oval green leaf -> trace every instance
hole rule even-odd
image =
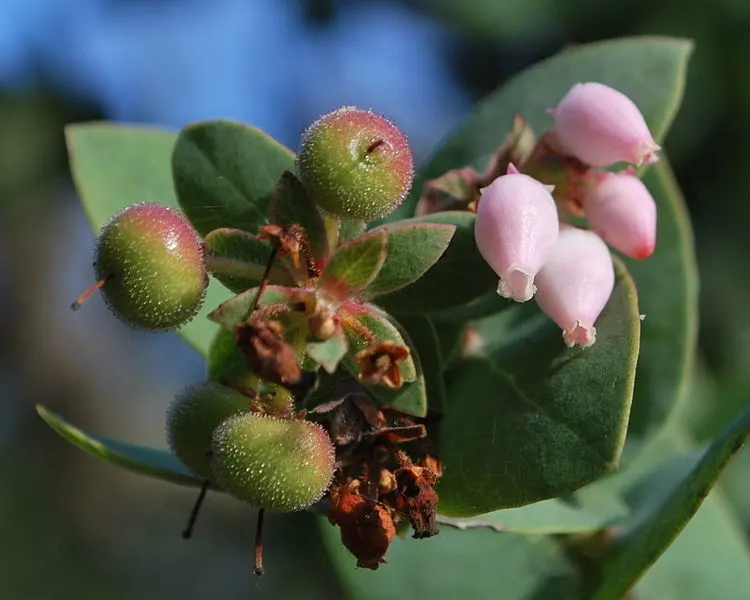
[[[268,222],[271,197],[283,172],[294,169],[294,156],[292,152],[258,129],[231,120],[211,120],[192,124],[180,131],[171,159],[174,184],[180,205],[198,231],[204,235],[212,230],[224,227],[234,227],[255,233],[259,226]]]
[[[689,470],[659,502],[653,502],[652,484],[645,496],[652,500],[644,506],[638,519],[634,519],[628,527],[621,527],[621,537],[615,541],[615,545],[604,566],[602,573],[602,582],[595,596],[595,600],[607,600],[621,597],[631,588],[677,537],[699,508],[729,461],[743,445],[750,433],[750,406],[748,406],[710,445]]]
[[[96,234],[111,216],[130,204],[147,201],[157,202],[180,210],[174,190],[170,168],[172,151],[177,137],[176,133],[155,128],[117,125],[105,123],[87,123],[68,126],[65,131],[74,181],[89,223]],[[205,317],[211,309],[231,296],[230,292],[217,281],[211,281],[202,310],[192,321],[180,329],[179,334],[203,356],[207,355],[209,345],[217,327]]]
[[[430,223],[455,225],[455,231],[447,248],[434,265],[421,277],[406,287],[377,297],[376,302],[393,314],[422,314],[461,306],[496,289],[498,278],[481,256],[476,246],[474,235],[474,225],[475,215],[469,212],[455,211],[447,211],[401,221],[398,225]]]
[[[233,292],[240,293],[260,284],[271,254],[271,247],[253,234],[239,229],[229,228],[221,228],[212,231],[204,237],[205,245],[209,253],[206,260],[208,268],[219,281]],[[293,278],[280,261],[275,261],[269,275],[269,281],[274,284],[289,285],[294,283]]]
[[[606,308],[597,322],[597,342],[589,348],[566,348],[558,328],[532,306],[520,306],[519,311],[533,311],[531,318],[512,322],[510,310],[500,314],[512,323],[495,344],[485,348],[486,355],[460,361],[452,369],[441,433],[440,455],[446,471],[438,486],[441,512],[451,516],[472,516],[566,494],[617,468],[627,426],[638,351],[640,321],[633,282],[622,268],[618,268],[616,286]],[[481,339],[482,322],[475,326]]]
[[[37,412],[50,427],[66,440],[89,454],[136,473],[176,484],[197,487],[203,486],[203,480],[191,473],[171,451],[129,444],[91,435],[75,427],[41,405],[37,405]]]
[[[521,507],[500,510],[478,517],[463,519],[455,519],[439,516],[439,522],[467,531],[482,528],[490,528],[499,532],[520,533],[527,535],[549,535],[594,532],[615,523],[628,515],[630,507],[616,494],[595,485],[586,487],[572,496],[545,500]]]
[[[428,407],[441,412],[446,401],[446,392],[443,374],[443,359],[438,335],[434,325],[428,317],[416,315],[406,315],[399,318],[399,323],[403,327],[405,336],[410,347],[414,348],[419,359],[419,366],[424,377],[428,402]]]
[[[385,262],[377,276],[368,286],[366,292],[369,297],[391,292],[409,285],[424,275],[436,262],[445,251],[456,229],[454,225],[448,224],[396,222],[379,228],[373,231],[386,231],[388,235],[387,254]]]
[[[642,261],[624,259],[638,289],[640,310],[646,316],[642,326],[641,345],[629,432],[629,439],[639,441],[657,432],[672,413],[683,395],[693,362],[697,338],[698,282],[693,236],[684,201],[665,156],[661,161],[647,170],[644,179],[658,206],[658,225],[656,250],[651,257]]]

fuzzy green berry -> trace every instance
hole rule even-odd
[[[101,283],[101,292],[110,309],[124,322],[137,328],[156,331],[165,331],[175,329],[190,320],[200,310],[208,283],[208,278],[203,259],[203,242],[184,216],[177,211],[156,203],[142,203],[129,206],[111,218],[101,231],[95,251],[95,272]]]
[[[223,421],[235,415],[249,411],[249,401],[247,397],[232,389],[213,382],[202,382],[187,387],[175,397],[167,412],[166,427],[168,444],[172,450],[188,468],[201,477],[209,479],[212,477],[209,454],[214,431]]]
[[[215,479],[227,492],[239,499],[257,507],[283,511],[299,511],[319,500],[328,488],[334,471],[335,453],[330,437],[322,427],[309,421],[277,418],[256,413],[248,413],[227,419],[214,432],[212,448],[212,466]]]
[[[413,161],[407,138],[392,122],[373,112],[353,107],[343,107],[324,115],[312,124],[303,134],[297,156],[297,174],[314,200],[327,212],[345,218],[369,221],[389,214],[400,205],[410,190],[413,179]]]

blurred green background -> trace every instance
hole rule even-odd
[[[634,0],[624,3],[542,0],[395,0],[388,2],[341,0],[0,0],[0,311],[0,598],[345,598],[309,514],[270,519],[266,534],[266,577],[250,576],[254,510],[217,495],[210,496],[191,543],[179,538],[195,493],[132,475],[92,459],[60,440],[37,416],[32,407],[40,402],[90,431],[141,443],[163,446],[163,412],[176,391],[203,376],[203,361],[173,335],[147,335],[129,330],[109,315],[98,298],[74,315],[67,306],[90,283],[93,242],[71,184],[63,136],[65,123],[96,119],[154,123],[176,128],[199,118],[230,117],[256,124],[293,148],[303,127],[319,114],[342,104],[366,105],[391,117],[407,132],[420,159],[470,110],[473,103],[518,71],[570,44],[634,34],[676,35],[695,39],[684,104],[666,143],[693,218],[702,280],[699,371],[686,416],[699,440],[710,437],[738,411],[750,392],[750,235],[750,168],[750,2],[743,0]],[[722,483],[744,528],[750,533],[750,454],[744,453],[731,466]],[[510,124],[497,123],[499,139]]]

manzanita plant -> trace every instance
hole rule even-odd
[[[207,490],[224,491],[258,509],[255,571],[263,572],[260,535],[264,511],[310,511],[323,515],[321,532],[353,598],[381,598],[405,589],[416,577],[434,598],[455,597],[456,587],[441,570],[461,556],[460,594],[483,598],[490,588],[509,598],[619,598],[633,587],[689,520],[750,428],[750,414],[741,416],[657,496],[641,492],[659,469],[668,469],[689,441],[672,416],[683,393],[695,341],[696,286],[689,224],[660,143],[679,105],[690,44],[679,39],[637,38],[577,47],[523,73],[488,98],[415,176],[408,140],[396,125],[370,110],[344,106],[321,117],[303,133],[296,155],[258,130],[232,121],[204,121],[187,126],[178,135],[157,129],[97,124],[72,125],[67,132],[74,178],[93,227],[102,229],[95,249],[95,285],[73,304],[76,309],[98,289],[115,315],[132,326],[154,331],[176,330],[207,359],[207,379],[178,393],[166,416],[168,452],[92,437],[39,406],[40,415],[65,438],[87,451],[134,471],[201,490],[184,536],[190,537]],[[390,572],[364,585],[354,567]],[[556,534],[535,541],[504,534]],[[421,542],[398,541],[409,533]]]

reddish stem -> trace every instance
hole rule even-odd
[[[80,295],[71,305],[71,310],[76,311],[95,293],[101,289],[105,285],[109,279],[109,277],[105,277],[95,283]]]

